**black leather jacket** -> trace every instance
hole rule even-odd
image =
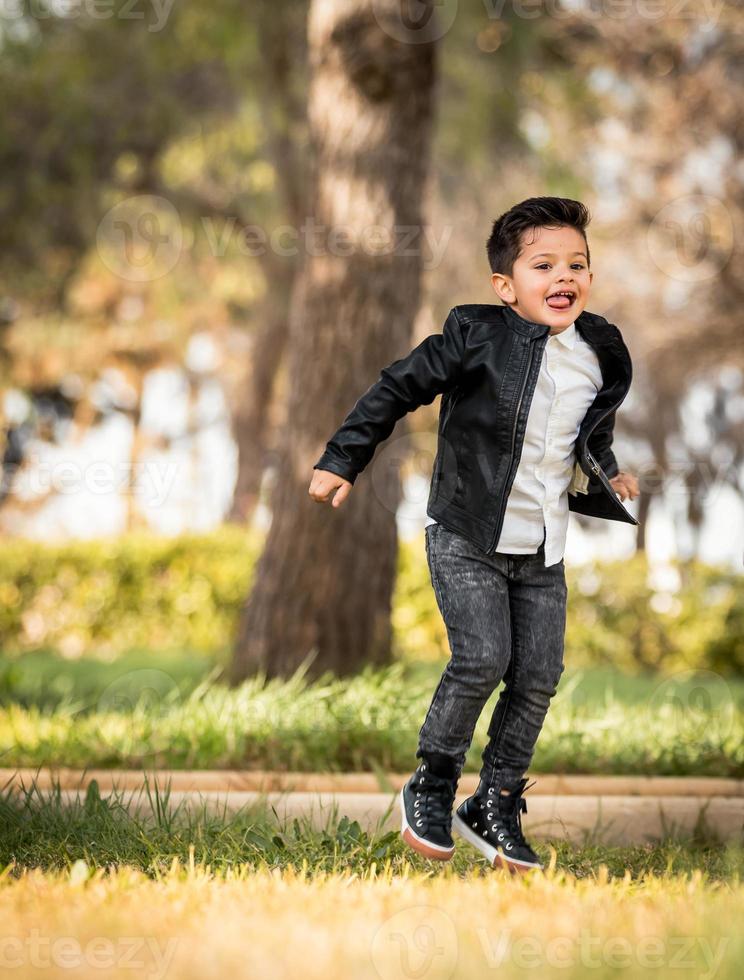
[[[390,435],[398,419],[441,394],[437,447],[426,514],[467,538],[486,553],[493,554],[502,529],[507,500],[519,462],[529,411],[550,326],[528,321],[505,305],[469,304],[454,307],[448,314],[442,333],[430,335],[407,355],[382,370],[378,380],[360,397],[313,467],[334,472],[352,483],[373,457],[377,445]],[[628,393],[632,377],[631,357],[618,328],[601,316],[584,311],[574,321],[579,334],[596,352],[604,381],[581,424],[575,444],[575,468],[569,492],[569,510],[586,515],[638,525],[638,521],[626,510],[608,480],[619,472],[611,447],[616,411]]]

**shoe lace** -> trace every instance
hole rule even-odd
[[[452,805],[456,792],[456,780],[451,780],[445,777],[436,776],[427,770],[425,774],[420,777],[418,782],[417,793],[421,798],[423,805],[421,809],[430,823],[450,828],[452,819]]]
[[[523,780],[518,790],[514,790],[508,795],[499,794],[500,810],[503,816],[509,832],[515,841],[522,845],[528,845],[521,826],[521,813],[527,813],[527,801],[522,797],[525,790],[536,784],[534,781],[525,786],[526,780]]]

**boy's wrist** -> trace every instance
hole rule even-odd
[[[326,451],[314,465],[312,469],[320,469],[332,472],[354,484],[357,476],[358,472],[350,466],[339,461]]]

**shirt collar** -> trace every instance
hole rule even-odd
[[[576,332],[575,321],[566,328],[553,336],[557,338],[561,343],[569,349],[573,349],[576,341]]]

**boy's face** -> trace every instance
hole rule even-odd
[[[550,325],[552,333],[570,326],[586,305],[593,275],[588,268],[586,246],[582,234],[572,227],[549,228],[540,226],[523,233],[520,256],[515,260],[512,277],[497,273],[492,274],[492,285],[501,300],[530,322]],[[551,298],[560,291],[570,292],[573,296]]]

